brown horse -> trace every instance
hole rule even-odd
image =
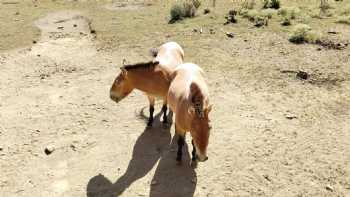
[[[205,161],[208,159],[207,154],[207,149],[210,131],[211,128],[209,122],[209,113],[212,107],[209,103],[209,96],[208,89],[203,76],[203,70],[197,65],[190,63],[185,63],[177,67],[173,74],[173,79],[168,92],[168,100],[170,108],[175,114],[175,130],[179,137],[178,140],[177,162],[181,162],[182,154],[182,148],[185,142],[184,138],[185,138],[186,131],[189,131],[192,137],[192,146],[193,144],[192,158],[193,164],[196,164],[197,159],[200,161]]]
[[[164,44],[157,49],[152,51],[155,58],[153,61],[149,62],[130,65],[125,65],[121,67],[121,73],[116,78],[110,90],[110,98],[116,102],[118,102],[124,98],[134,89],[140,90],[147,94],[150,105],[149,110],[150,114],[147,126],[151,126],[153,122],[153,115],[154,111],[155,97],[162,98],[163,102],[162,113],[163,111],[163,122],[167,124],[167,94],[171,79],[171,74],[178,65],[183,63],[184,52],[180,45],[175,42],[169,42]]]

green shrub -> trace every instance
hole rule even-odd
[[[346,24],[350,25],[350,15],[346,16],[339,16],[336,21],[338,23]]]
[[[178,4],[174,4],[171,8],[170,13],[170,18],[171,16],[170,22],[174,22],[182,19],[184,15],[184,8],[182,4],[176,3]]]
[[[195,16],[196,10],[196,8],[192,2],[184,2],[183,5],[183,15],[184,13],[183,17],[185,18],[188,17],[186,18],[191,18]]]
[[[172,6],[170,12],[170,19],[169,23],[173,23],[177,21],[181,20],[185,18],[191,18],[195,16],[196,12],[197,9],[195,5],[200,6],[200,1],[198,0],[187,1],[189,0],[185,1],[181,2],[183,3],[177,3]],[[195,3],[196,2],[198,3]]]
[[[256,5],[255,0],[245,0],[242,5],[242,9],[248,9],[246,10],[253,9],[254,9],[255,5]]]
[[[201,5],[201,1],[199,0],[192,0],[192,2],[195,8],[198,9]]]
[[[294,26],[292,33],[289,38],[289,41],[297,44],[306,43],[315,43],[319,41],[320,40],[320,36],[315,32],[313,31],[311,27],[305,24],[298,24]]]
[[[280,8],[280,0],[263,0],[263,8],[265,9],[269,8],[278,9]]]
[[[347,4],[347,5],[341,8],[339,12],[339,15],[350,15],[350,4]]]
[[[270,19],[273,18],[271,17],[277,13],[278,12],[274,9],[268,8],[269,9],[265,9],[261,10],[261,15]]]
[[[290,26],[291,24],[291,19],[286,17],[283,17],[281,23],[282,26]]]
[[[283,7],[278,10],[278,14],[282,16],[283,17],[289,18],[291,19],[295,19],[300,15],[301,11],[298,7]]]

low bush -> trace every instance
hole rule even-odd
[[[315,43],[319,41],[320,39],[320,35],[313,31],[311,27],[305,24],[298,24],[294,26],[292,33],[289,38],[289,41],[293,43],[299,44],[304,43]]]

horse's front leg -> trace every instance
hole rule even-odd
[[[165,98],[163,101],[162,111],[163,115],[163,123],[166,123],[164,124],[168,123],[167,110],[167,101]]]
[[[154,120],[153,116],[154,110],[155,98],[151,96],[147,95],[149,102],[149,117],[148,121],[147,126],[152,126]]]
[[[196,148],[194,144],[193,139],[192,140],[192,148],[193,146],[192,155],[192,159],[191,166],[195,168],[197,167],[197,159],[196,152]]]

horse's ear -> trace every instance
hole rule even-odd
[[[127,71],[124,67],[120,67],[122,75],[126,76],[127,75]]]
[[[122,61],[122,65],[125,66],[127,64],[127,60],[124,58]]]

